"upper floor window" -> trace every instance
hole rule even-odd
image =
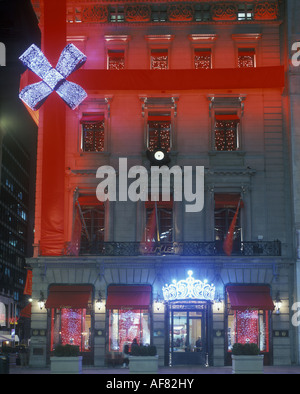
[[[108,50],[107,67],[110,70],[121,70],[125,68],[125,55],[124,50]]]
[[[215,146],[215,150],[220,151],[234,151],[238,150],[240,146],[239,135],[239,122],[240,120],[236,114],[220,114],[215,116],[215,128],[214,132],[215,132],[214,138]]]
[[[241,68],[251,68],[256,66],[255,48],[239,48],[238,51],[238,67]]]
[[[162,149],[169,153],[171,146],[171,117],[170,113],[149,113],[148,116],[148,139],[147,137],[148,150],[152,151],[156,149]]]
[[[168,202],[168,201],[155,202],[149,201],[146,205],[146,215],[145,238],[145,242],[173,242],[173,206],[172,201]]]
[[[103,152],[104,150],[105,123],[104,115],[100,113],[84,113],[81,120],[82,132],[82,150],[85,152]]]
[[[194,51],[194,65],[195,69],[210,69],[212,65],[211,58],[211,49],[207,49],[195,48]]]
[[[150,64],[150,68],[153,70],[163,70],[168,69],[168,49],[151,49],[151,55]]]
[[[240,216],[240,208],[244,205],[240,200],[240,193],[215,193],[215,199],[214,222],[216,246],[219,252],[223,254],[223,243],[225,240],[233,220],[236,212],[237,212],[237,215],[233,231],[233,252],[240,252],[241,236],[242,234]]]

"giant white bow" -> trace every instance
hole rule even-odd
[[[69,75],[83,65],[87,58],[74,44],[68,44],[63,50],[58,61],[56,68],[53,68],[41,50],[33,43],[19,58],[22,62],[27,67],[42,79],[42,81],[26,86],[19,94],[20,99],[28,105],[31,109],[35,110],[39,109],[49,95],[54,91],[60,96],[71,109],[75,109],[88,95],[83,88],[77,84],[66,80]]]

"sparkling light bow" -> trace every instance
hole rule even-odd
[[[33,43],[19,58],[22,62],[27,67],[43,80],[37,83],[26,86],[19,94],[20,99],[28,105],[32,110],[38,110],[50,94],[54,91],[60,96],[71,109],[75,109],[87,96],[85,90],[79,85],[66,80],[69,75],[83,65],[87,58],[77,47],[72,44],[67,45],[62,52],[58,61],[56,68],[53,68],[41,50]]]

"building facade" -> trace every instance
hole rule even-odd
[[[157,345],[160,365],[196,364],[220,366],[229,365],[232,346],[235,342],[256,342],[263,354],[266,365],[290,365],[298,362],[296,329],[292,323],[292,306],[296,300],[294,222],[292,212],[288,97],[285,82],[285,70],[287,9],[284,1],[254,1],[127,2],[121,1],[67,1],[66,43],[73,43],[88,57],[84,66],[74,74],[73,80],[87,91],[88,97],[73,111],[65,109],[65,135],[53,137],[50,154],[47,148],[47,100],[39,110],[39,119],[34,256],[28,260],[33,272],[30,365],[46,365],[57,343],[71,343],[79,346],[86,363],[101,366],[120,361],[124,344],[137,338],[138,343]],[[172,172],[168,197],[161,183],[151,188],[151,175],[162,163]],[[50,1],[33,2],[40,18],[40,30],[46,36]],[[156,201],[149,194],[150,190],[157,195]],[[43,50],[48,51],[45,40]]]
[[[3,334],[9,334],[12,328],[24,338],[24,328],[20,319],[20,314],[27,301],[23,294],[26,277],[26,257],[32,256],[35,177],[37,127],[18,98],[20,78],[25,69],[18,59],[19,55],[33,42],[40,44],[40,35],[37,19],[30,2],[31,1],[2,2],[0,6],[0,39],[4,48],[5,60],[1,65],[0,74],[1,91],[0,96],[0,224],[1,239],[0,244],[0,329]]]

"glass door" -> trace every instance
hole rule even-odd
[[[205,341],[205,314],[201,311],[179,311],[173,310],[170,315],[171,319],[170,324],[170,345],[171,365],[185,365],[187,364],[200,365],[204,364],[204,347],[203,345]]]

